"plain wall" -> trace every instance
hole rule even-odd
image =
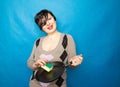
[[[57,28],[60,32],[67,33],[71,34],[75,40],[77,53],[78,54],[82,53],[84,58],[83,63],[79,66],[73,69],[67,68],[68,78],[67,83],[69,87],[120,87],[120,1],[118,0],[1,0],[0,3],[0,87],[28,87],[29,81],[30,76],[32,72],[27,66],[26,62],[29,57],[32,50],[33,44],[37,38],[45,35],[45,33],[39,30],[38,26],[34,23],[34,15],[42,9],[48,9],[52,11],[55,15],[57,19]]]

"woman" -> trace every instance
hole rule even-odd
[[[71,66],[79,66],[77,65],[81,64],[82,60],[83,59],[81,55],[77,56],[76,54],[76,50],[73,38],[68,34],[64,34],[58,31],[57,30],[56,22],[56,18],[52,12],[48,10],[44,9],[45,10],[41,10],[40,12],[36,14],[35,19],[36,24],[40,27],[40,29],[46,33],[47,33],[47,35],[38,39],[35,41],[31,55],[27,62],[29,68],[30,68],[34,71],[35,71],[40,67],[44,65],[48,62],[60,61],[64,63],[65,65],[68,61],[69,64],[71,61]],[[59,85],[57,82],[60,80],[56,80],[48,83],[45,83],[38,81],[34,78],[33,79],[33,75],[31,76],[30,83],[30,87],[66,87],[66,71],[62,74]]]

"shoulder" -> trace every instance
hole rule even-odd
[[[74,42],[74,40],[72,36],[73,35],[67,34],[63,34],[63,42],[66,43],[70,44]]]
[[[73,43],[74,43],[74,39],[73,39],[72,35],[68,34],[65,34],[67,38],[69,44],[70,42],[70,44]]]
[[[42,38],[43,38],[45,37],[40,37],[36,39],[34,43],[35,43],[36,47],[38,46]]]
[[[64,34],[64,36],[65,36],[69,39],[73,39],[72,35],[68,34]]]
[[[36,47],[39,45],[40,39],[41,38],[38,39],[35,41]]]

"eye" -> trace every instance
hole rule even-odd
[[[49,20],[53,19],[51,18],[51,17],[47,19]]]
[[[42,27],[46,25],[46,23],[44,22],[42,23],[41,24]]]

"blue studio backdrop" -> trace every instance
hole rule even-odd
[[[67,68],[68,77],[67,81],[68,87],[120,87],[120,0],[1,0],[0,3],[0,87],[28,87],[29,81],[30,76],[32,72],[27,66],[26,62],[29,57],[32,50],[33,44],[37,38],[45,35],[45,33],[39,30],[38,26],[34,23],[34,15],[42,9],[48,9],[52,11],[55,15],[57,19],[57,29],[62,32],[71,34],[75,40],[77,53],[78,54],[82,53],[84,58],[83,63],[79,66],[73,69]]]

